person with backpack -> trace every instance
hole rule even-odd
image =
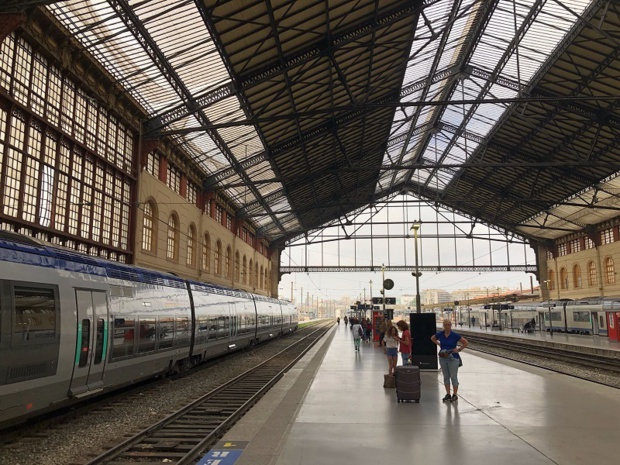
[[[352,330],[354,341],[355,350],[358,351],[360,350],[361,339],[363,335],[363,331],[362,326],[356,318],[353,322]]]

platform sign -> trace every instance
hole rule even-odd
[[[242,454],[244,449],[249,442],[247,441],[219,441],[198,463],[198,465],[234,465]]]
[[[437,350],[437,346],[431,341],[431,337],[436,333],[436,317],[434,313],[410,313],[410,329],[412,340],[412,364],[422,369],[438,369]]]

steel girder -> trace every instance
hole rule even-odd
[[[477,19],[477,25],[473,30],[467,41],[467,49],[456,68],[461,71],[467,59],[474,49],[477,42],[485,29],[494,8],[499,0],[490,0],[483,5],[480,13]],[[430,77],[421,97],[421,100],[427,100],[428,94],[431,88],[433,82],[440,82],[443,72],[436,77],[438,67],[451,31],[453,27],[448,27],[444,32],[429,74]],[[399,157],[399,163],[401,163],[406,154],[407,148],[412,137],[421,113],[422,108],[420,106],[413,117],[412,122]],[[430,140],[430,132],[421,144],[415,155],[412,159],[418,161]],[[450,25],[458,13],[460,2],[455,0],[448,21]],[[457,81],[455,80],[444,89],[443,95],[450,95]],[[435,127],[440,118],[442,111],[438,110],[430,126]],[[390,182],[390,188],[393,187],[396,180],[396,172]],[[402,89],[407,94],[414,91],[415,85],[406,90]],[[406,179],[406,184],[411,181],[412,171],[410,171]]]
[[[534,161],[536,158],[521,151],[521,147],[525,147],[549,123],[565,108],[570,111],[575,111],[575,106],[564,107],[560,105],[553,108],[542,123],[537,124],[527,135],[516,144],[516,148],[504,155],[503,161],[516,156]],[[591,130],[592,126],[591,122],[586,122],[577,130],[567,137],[553,150],[545,154],[543,161],[553,160],[559,154],[564,152],[569,145]],[[586,89],[592,80],[614,60],[620,57],[620,46],[593,70],[571,93],[571,95],[578,95]],[[594,178],[586,178],[565,167],[558,169],[564,178],[576,180],[582,184],[591,185],[599,180]],[[546,186],[541,186],[538,190],[534,190],[540,177],[536,177],[530,189],[530,196],[536,197],[545,192]],[[601,114],[579,104],[580,114],[586,117],[597,116]],[[590,20],[598,10],[599,6],[586,12],[584,20]],[[610,118],[611,112],[607,111],[601,113],[610,124],[615,123],[616,118]],[[510,113],[506,112],[502,121],[495,128],[503,127],[507,123]],[[490,171],[480,183],[486,184],[494,176]],[[472,160],[487,147],[479,146],[476,154],[472,155]],[[579,23],[581,27],[571,33],[572,38],[586,25]],[[559,49],[565,52],[570,43],[566,41]],[[449,197],[451,192],[448,186],[441,197]],[[502,220],[505,216],[515,212],[511,210],[496,219]],[[524,205],[515,204],[516,210],[522,210]],[[546,209],[549,205],[541,205],[539,212]],[[474,185],[466,195],[471,195],[475,189]],[[597,154],[604,153],[604,148],[597,151]],[[488,140],[495,140],[490,134]],[[534,84],[538,80],[532,80]],[[539,73],[541,78],[543,73]],[[461,172],[461,176],[466,173]],[[558,49],[555,54],[558,55]],[[595,121],[599,121],[598,117]]]
[[[243,93],[243,91],[261,83],[276,75],[285,73],[292,68],[311,61],[327,54],[332,55],[337,50],[353,42],[360,36],[379,29],[390,23],[418,13],[423,9],[441,0],[433,0],[420,7],[415,7],[413,1],[410,5],[377,15],[374,21],[358,25],[331,37],[331,39],[322,44],[317,44],[300,51],[292,56],[282,56],[281,63],[241,76],[235,76],[231,74],[233,81],[218,88],[195,97],[195,107],[180,105],[170,110],[154,116],[144,123],[144,134],[156,134],[163,128],[173,122],[180,120],[225,98]],[[204,18],[209,17],[210,12],[201,0],[197,0],[196,3]]]
[[[188,108],[196,108],[197,104],[195,98],[183,82],[173,67],[166,58],[126,0],[108,0],[109,4],[143,48],[168,82]],[[260,192],[252,185],[245,171],[241,168],[225,142],[215,130],[207,130],[207,132],[231,165],[237,167],[239,175],[248,181],[248,187],[257,199],[262,199]],[[284,233],[285,230],[267,203],[262,204],[274,222]],[[210,125],[211,123],[203,111],[197,111],[195,115],[201,124]]]
[[[526,17],[502,55],[490,77],[485,83],[484,87],[479,92],[479,98],[484,98],[508,62],[514,51],[518,47],[519,43],[541,10],[546,0],[537,0],[530,9]],[[472,105],[463,119],[456,134],[451,139],[447,146],[443,151],[439,159],[441,161],[445,160],[454,145],[458,139],[458,132],[465,129],[469,124],[479,106],[477,105]],[[425,143],[421,144],[417,154],[422,155],[431,139],[430,136],[426,138]],[[472,46],[467,51],[464,57],[467,60],[475,48],[475,44],[472,40]],[[424,184],[425,189],[437,171],[433,171]],[[435,121],[440,121],[444,110],[442,110],[437,113]],[[457,83],[454,82],[451,91],[452,96],[456,91]],[[488,14],[484,17],[487,21],[490,16]],[[478,41],[482,34],[477,34]],[[411,175],[409,181],[411,180]]]

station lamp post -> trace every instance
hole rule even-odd
[[[383,263],[381,268],[382,274],[382,287],[381,291],[382,297],[382,309],[384,317],[385,318],[386,311],[385,304],[385,266]]]
[[[416,313],[421,313],[421,304],[420,291],[419,278],[421,274],[419,271],[418,252],[418,238],[417,234],[420,227],[420,223],[413,223],[410,229],[413,233],[414,237],[415,263],[415,272],[412,274],[415,276],[416,284]]]

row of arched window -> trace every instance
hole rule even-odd
[[[235,251],[234,258],[230,244],[224,249],[221,241],[217,239],[212,251],[212,245],[210,235],[206,232],[202,238],[200,256],[200,266],[203,271],[228,279],[234,279],[236,283],[250,286],[254,288],[269,290],[269,269],[246,257],[245,253],[242,258],[239,251]],[[149,201],[144,204],[143,213],[143,223],[142,246],[143,250],[157,255],[156,237],[157,225],[157,208],[155,202]],[[166,259],[179,262],[180,237],[180,222],[177,214],[173,212],[167,220],[166,239]],[[198,264],[197,253],[198,253],[197,234],[195,225],[191,223],[188,228],[186,236],[186,265],[191,268],[196,268]]]
[[[604,276],[606,284],[615,284],[615,277],[614,262],[611,257],[607,257],[604,262]],[[587,265],[587,279],[588,287],[598,287],[597,270],[596,265],[593,261],[589,261]],[[578,264],[575,264],[572,269],[572,287],[575,289],[583,288],[581,268]],[[559,285],[561,290],[568,290],[570,282],[567,268],[562,267],[559,272]],[[554,290],[556,287],[556,278],[554,270],[549,270],[548,275],[549,285],[549,290]]]

